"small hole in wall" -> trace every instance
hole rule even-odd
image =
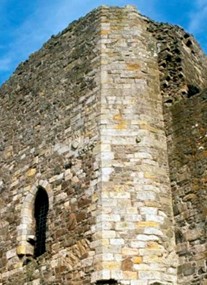
[[[172,57],[169,53],[166,57],[166,61],[169,62],[173,61],[172,60]]]
[[[114,285],[118,284],[117,280],[113,279],[110,279],[106,280],[99,280],[95,283],[98,285]]]
[[[165,79],[167,80],[165,81],[170,81],[171,79],[172,78],[168,75],[168,77],[167,75]]]
[[[183,60],[179,57],[178,57],[175,59],[177,63],[179,63]]]
[[[174,53],[178,55],[182,53],[181,52],[178,48],[175,48],[173,51]]]
[[[168,99],[163,103],[168,104],[172,104],[173,102],[173,100],[172,99]]]
[[[186,39],[190,37],[191,36],[187,33],[185,33],[184,38]]]
[[[186,89],[185,91],[184,89],[181,93],[182,95],[186,95],[187,93]]]
[[[193,85],[188,85],[188,89],[187,98],[189,98],[199,93],[200,92],[199,88]]]
[[[164,69],[166,66],[167,66],[165,61],[160,64]]]
[[[24,259],[23,262],[23,264],[24,266],[28,264],[32,261],[33,261],[33,258],[30,256],[26,256],[22,259]]]
[[[178,75],[179,78],[184,78],[184,75],[181,71]]]
[[[164,80],[166,81],[162,82],[162,88],[167,88],[169,85],[168,81]]]
[[[72,166],[72,162],[69,162],[64,165],[64,169],[70,169]]]
[[[186,45],[187,47],[191,47],[193,44],[191,40],[189,39],[186,43]]]
[[[181,243],[185,241],[185,239],[182,232],[180,231],[182,230],[176,230],[175,233],[176,244]]]

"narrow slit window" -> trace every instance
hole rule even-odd
[[[46,235],[47,219],[47,215],[49,206],[49,202],[47,193],[44,188],[40,186],[38,189],[35,200],[34,211],[34,215],[36,222],[36,231],[35,236],[36,234],[36,239],[34,251],[34,256],[37,257],[43,254],[46,250]]]

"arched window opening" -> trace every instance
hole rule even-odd
[[[37,257],[43,254],[46,250],[46,244],[45,246],[46,238],[46,230],[47,216],[49,205],[49,201],[47,193],[43,187],[39,186],[36,195],[34,207],[34,215],[36,222],[36,229],[35,231],[36,239],[34,251],[34,256]]]

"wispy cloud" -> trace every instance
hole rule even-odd
[[[207,27],[206,23],[207,17],[207,0],[194,0],[193,4],[194,4],[189,16],[189,24],[187,28],[189,32],[193,34],[199,42],[203,48],[206,53],[207,51]]]
[[[199,8],[206,7],[207,5],[207,4],[206,0],[197,0],[197,4]]]
[[[195,33],[200,33],[207,29],[206,23],[207,15],[207,1],[205,0],[194,0],[194,5],[193,9],[190,14],[190,19],[189,26],[188,28],[190,32]]]

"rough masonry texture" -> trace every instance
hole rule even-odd
[[[156,23],[141,15],[131,5],[123,8],[102,6],[72,24],[58,35],[53,37],[36,53],[18,67],[14,74],[0,89],[0,272],[0,285],[14,285],[64,284],[79,285],[97,284],[154,285],[184,284],[207,285],[207,88],[207,59],[193,38],[180,27]],[[45,253],[35,259],[35,227],[34,206],[38,188],[46,191],[49,203],[47,222]]]

